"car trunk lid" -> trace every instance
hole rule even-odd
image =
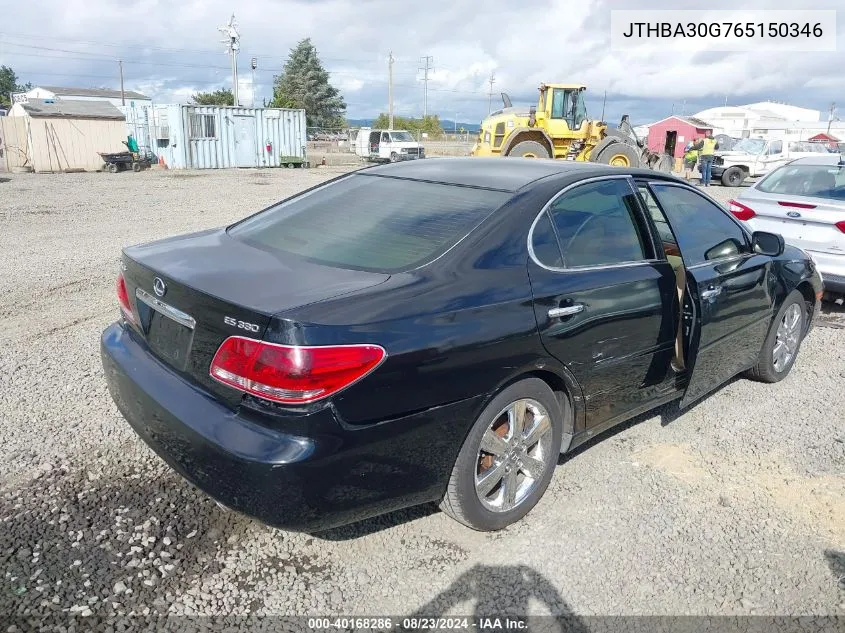
[[[808,251],[832,254],[845,254],[845,234],[836,225],[845,220],[845,204],[824,198],[769,194],[762,194],[753,197],[743,198],[738,201],[748,206],[756,215],[750,223],[754,229],[782,234],[786,241]]]
[[[125,248],[122,260],[123,276],[137,322],[131,326],[160,360],[233,406],[241,400],[241,393],[212,379],[208,372],[214,355],[224,340],[231,335],[262,339],[273,314],[372,286],[386,281],[390,275],[344,269],[310,263],[303,258],[266,251],[232,238],[222,228]]]

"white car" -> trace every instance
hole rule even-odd
[[[764,231],[782,234],[785,241],[806,251],[815,263],[824,283],[825,291],[836,295],[845,294],[845,155],[828,153],[794,160],[773,170],[770,174],[742,192],[728,203],[730,212],[754,231]]]
[[[714,157],[711,175],[714,180],[720,180],[724,186],[738,187],[748,178],[758,178],[766,175],[776,168],[798,158],[832,154],[824,144],[804,141],[794,141],[755,139],[748,138],[739,140],[729,151],[717,151]]]

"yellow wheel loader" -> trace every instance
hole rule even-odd
[[[478,138],[471,152],[471,156],[510,156],[530,158],[551,158],[594,162],[623,167],[642,167],[664,171],[671,171],[673,160],[671,156],[650,151],[643,140],[638,139],[625,114],[618,128],[609,127],[605,122],[588,119],[583,97],[586,86],[574,84],[540,84],[538,106],[527,108],[513,107],[508,95],[502,94],[504,108],[490,114],[482,123]]]

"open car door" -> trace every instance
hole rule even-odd
[[[683,304],[685,312],[685,375],[688,381],[680,406],[685,407],[711,392],[741,372],[755,365],[769,328],[773,313],[773,302],[769,290],[770,258],[753,252],[749,235],[727,212],[702,193],[690,186],[673,182],[651,181],[637,183],[654,219],[657,209],[662,213],[677,241],[685,269],[686,285]]]

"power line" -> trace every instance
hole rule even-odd
[[[424,67],[420,68],[424,73],[422,80],[424,84],[424,97],[423,120],[427,115],[428,89],[429,74],[429,70],[434,68],[430,66],[433,62],[433,56],[425,56],[421,59],[424,63]]]
[[[3,40],[4,45],[10,45],[51,50],[64,50],[28,44],[33,40],[42,40],[70,42],[77,44],[85,44],[100,47],[118,48],[122,50],[134,49],[174,53],[185,53],[202,55],[207,54],[217,54],[219,50],[174,48],[149,45],[147,42],[116,44],[107,42],[56,37],[33,34],[10,33],[0,32],[0,36]],[[320,56],[321,61],[332,61],[356,63],[377,61],[374,57],[345,58]],[[253,53],[258,57],[264,57],[282,60],[288,56],[286,52],[278,53]],[[104,53],[92,53],[81,51],[65,51],[109,58],[115,57]],[[412,63],[411,58],[394,58],[404,63]],[[23,40],[27,43],[23,44],[9,40]]]

